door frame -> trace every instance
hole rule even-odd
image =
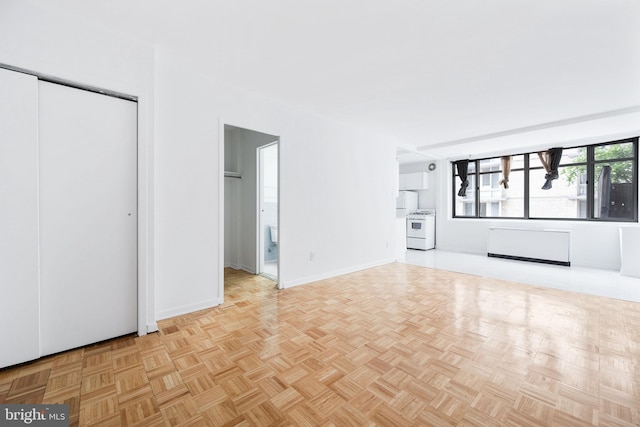
[[[278,156],[276,161],[277,175],[277,196],[278,200],[277,205],[277,211],[278,219],[276,223],[279,231],[279,206],[280,208],[279,195],[280,191],[279,186],[279,136],[276,141],[260,146],[256,148],[257,173],[256,176],[257,180],[256,193],[257,200],[256,205],[257,209],[256,214],[256,227],[257,233],[256,246],[256,265],[257,273],[270,279],[275,279],[270,274],[264,274],[264,245],[265,241],[264,230],[264,216],[262,215],[264,198],[262,193],[264,189],[263,168],[263,157],[262,159],[263,150],[275,145],[278,149]],[[278,281],[279,271],[275,278],[276,284]],[[279,268],[279,255],[277,262]]]
[[[280,130],[264,123],[255,123],[249,120],[243,119],[234,119],[219,117],[218,124],[218,240],[218,302],[220,305],[224,303],[224,264],[225,244],[224,237],[225,217],[224,213],[225,205],[224,175],[225,163],[225,142],[224,129],[225,125],[241,128],[276,136],[279,144],[278,157],[278,190],[279,194],[278,211],[279,256],[278,261],[278,274],[277,289],[284,289],[283,284],[283,265],[286,269],[286,265],[282,260],[282,215],[282,193],[281,189],[283,164],[282,159],[283,142],[284,138]]]

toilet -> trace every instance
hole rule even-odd
[[[278,243],[278,226],[276,225],[270,225],[269,227],[270,231],[271,241],[274,245]]]

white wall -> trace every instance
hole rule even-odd
[[[628,223],[602,223],[571,221],[549,221],[545,220],[529,221],[525,220],[457,219],[452,219],[451,163],[442,161],[439,170],[439,180],[443,183],[438,205],[438,212],[444,213],[437,217],[438,248],[443,250],[469,253],[486,254],[487,250],[488,228],[494,226],[539,229],[559,229],[571,231],[570,261],[572,266],[580,266],[609,269],[620,269],[619,226]]]
[[[156,149],[157,311],[161,317],[216,304],[220,297],[217,279],[223,265],[219,265],[219,183],[222,178],[219,155],[219,145],[224,134],[220,129],[223,123],[280,136],[280,222],[281,285],[287,287],[393,260],[395,204],[394,181],[395,146],[381,138],[315,117],[274,101],[211,81],[196,71],[187,69],[187,63],[168,50],[156,49]],[[315,252],[315,261],[310,260],[309,252]]]
[[[143,97],[147,97],[153,88],[153,47],[140,42],[123,37],[113,32],[93,27],[88,24],[58,13],[36,7],[29,2],[14,0],[2,0],[0,7],[0,62],[33,70],[75,82],[99,87]]]

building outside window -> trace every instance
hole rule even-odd
[[[468,167],[469,186],[464,197],[457,194],[461,183],[454,166],[454,217],[490,218],[551,219],[613,221],[637,221],[638,216],[637,185],[638,138],[625,140],[563,149],[557,169],[557,177],[551,181],[550,188],[545,185],[548,173],[538,153],[528,153],[509,156],[470,160]],[[509,179],[504,186],[505,168]]]
[[[530,205],[529,214],[530,218],[543,218],[586,219],[586,209],[581,212],[580,203],[586,200],[586,193],[579,197],[580,189],[579,185],[580,177],[584,175],[586,180],[586,147],[564,149],[558,170],[558,179],[553,181],[551,189],[543,190],[542,186],[545,182],[545,177],[546,172],[537,154],[530,155],[530,184],[529,189],[530,193]]]

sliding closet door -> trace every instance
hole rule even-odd
[[[49,354],[137,331],[137,124],[136,103],[51,83],[39,82],[40,257],[41,277],[41,355]]]
[[[20,73],[0,69],[0,326],[0,368],[39,357],[38,232],[37,189],[38,182],[37,159],[37,84],[37,78]]]

